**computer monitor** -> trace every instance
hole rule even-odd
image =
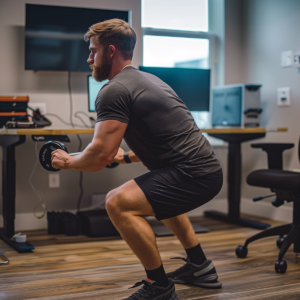
[[[238,86],[229,85],[224,87],[214,87],[212,90],[212,126],[241,126],[242,118],[242,106],[243,90],[242,92],[243,87],[242,85]]]
[[[158,77],[168,84],[178,95],[185,103],[190,111],[194,111],[198,112],[203,111],[209,111],[210,80],[210,69],[197,69],[175,68],[149,67],[142,66],[138,68],[142,71],[150,73]],[[98,92],[107,81],[97,82],[90,74],[88,77],[88,103],[90,112],[95,112],[95,102]]]
[[[199,69],[177,68],[153,67],[140,66],[139,69],[145,72],[150,73],[158,77],[166,83],[176,92],[179,97],[186,105],[190,111],[209,111],[210,83],[210,69]]]
[[[95,112],[95,102],[98,94],[100,90],[108,81],[109,80],[105,80],[101,82],[97,82],[92,76],[93,75],[88,75],[88,106],[89,112]]]

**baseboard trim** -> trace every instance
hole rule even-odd
[[[255,216],[289,223],[292,222],[293,208],[289,206],[282,206],[278,208],[274,207],[270,203],[266,202],[254,202],[250,199],[242,198],[241,205],[241,212],[244,213]],[[37,230],[42,229],[47,229],[47,215],[42,219],[38,219],[31,213],[17,213],[15,221],[15,231]],[[205,210],[217,210],[226,213],[227,211],[227,201],[224,197],[224,199],[215,199],[200,207],[188,213],[189,216],[202,216]],[[3,225],[3,218],[4,217],[0,216],[0,227],[4,226]],[[75,213],[77,210],[71,210],[69,211]]]
[[[285,222],[289,223],[292,222],[293,214],[293,208],[289,206],[284,205],[278,208],[274,207],[271,203],[265,202],[253,202],[251,199],[243,198],[241,200],[241,212],[247,214],[259,217]],[[215,199],[204,205],[188,213],[189,216],[202,216],[205,210],[217,210],[226,213],[227,211],[227,199],[223,198],[224,199]]]
[[[48,226],[47,225],[47,214],[41,219],[36,218],[32,212],[30,213],[18,213],[16,214],[15,223],[15,232],[20,232],[30,230],[46,230]],[[3,227],[3,216],[0,216],[0,227]],[[36,216],[42,215],[42,212],[36,212]],[[76,210],[68,210],[71,212],[76,214]]]

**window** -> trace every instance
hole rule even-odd
[[[142,17],[143,39],[143,66],[162,67],[203,68],[211,68],[215,67],[210,63],[210,59],[212,51],[212,44],[211,42],[213,35],[209,33],[208,11],[209,7],[209,0],[142,0]],[[199,128],[208,128],[210,125],[210,112],[201,112],[191,111],[192,114]],[[215,139],[209,138],[212,144],[224,144]]]
[[[186,1],[178,0],[142,0],[142,28],[153,28],[173,30],[188,31],[197,31],[208,32],[208,0],[184,0]]]
[[[144,51],[143,54],[143,66],[164,67],[173,67],[196,68],[209,68],[209,41],[206,39],[160,36],[146,35],[143,38]]]

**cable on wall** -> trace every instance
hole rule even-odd
[[[79,184],[80,192],[77,203],[77,211],[79,211],[80,210],[81,202],[83,195],[84,191],[83,186],[83,173],[81,170],[80,173]],[[79,152],[81,152],[82,144],[82,140],[80,136],[81,135],[77,135],[77,137],[79,141],[78,153]]]
[[[70,104],[70,123],[72,127],[75,127],[73,123],[73,103],[72,99],[71,84],[71,71],[68,71],[68,88],[69,92]]]
[[[39,219],[42,219],[45,215],[47,210],[44,196],[40,191],[35,188],[32,182],[32,178],[35,171],[38,163],[39,161],[39,155],[37,147],[37,141],[35,144],[36,160],[33,168],[31,173],[29,177],[29,183],[33,191],[39,198],[39,202],[34,208],[33,212],[35,217]],[[42,215],[38,216],[36,213],[37,207],[41,204],[43,208],[43,212]]]
[[[91,117],[89,116],[85,113],[81,111],[78,111],[74,113],[74,116],[79,119],[80,119],[80,120],[84,125],[86,127],[92,127],[90,126],[84,122],[84,121],[79,115],[79,114],[83,114],[87,116],[89,118]]]
[[[73,124],[65,122],[62,118],[55,114],[51,113],[46,113],[45,116],[52,116],[57,118],[58,119],[64,124],[68,126],[70,126],[74,125],[76,127],[80,127],[85,128],[88,126],[77,125],[79,124]]]
[[[71,71],[69,71],[68,74],[68,87],[70,103],[70,123],[72,127],[75,127],[73,123],[73,103],[72,98],[71,79]],[[80,170],[79,183],[80,192],[79,197],[77,203],[77,210],[79,211],[82,198],[84,193],[83,184],[83,172],[81,171]],[[76,135],[79,141],[78,153],[79,151],[80,153],[82,146],[82,140],[79,134]]]

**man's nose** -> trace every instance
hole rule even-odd
[[[89,64],[93,63],[93,59],[91,55],[90,55],[87,61]]]

